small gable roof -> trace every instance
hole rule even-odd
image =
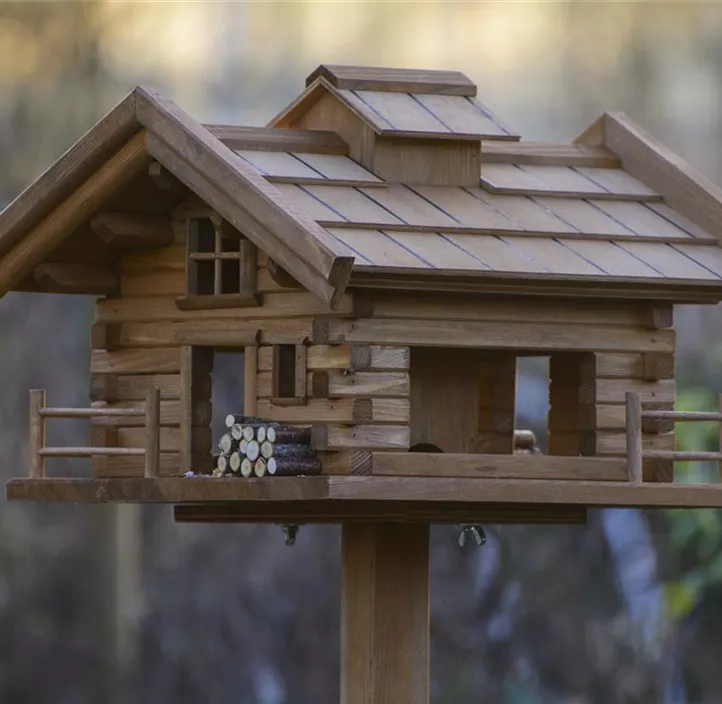
[[[270,126],[287,128],[296,115],[304,112],[326,93],[331,93],[380,136],[472,140],[484,139],[519,140],[519,135],[515,133],[476,98],[476,86],[463,74],[453,71],[439,71],[331,66],[322,65],[308,76],[306,90],[270,122]]]
[[[196,122],[174,104],[143,88],[137,88],[0,214],[0,295],[13,288],[38,265],[73,231],[90,217],[114,191],[126,184],[154,159],[264,251],[272,253],[275,260],[305,287],[333,306],[339,300],[347,286],[353,259],[334,253],[335,240],[323,228],[288,205],[260,173],[219,140],[211,131]]]
[[[642,298],[710,302],[722,299],[722,191],[650,137],[622,113],[606,113],[571,145],[525,142],[491,116],[483,129],[452,134],[479,143],[481,165],[476,185],[450,186],[391,183],[350,157],[347,143],[335,132],[288,128],[317,99],[316,90],[349,104],[344,92],[375,92],[417,100],[423,95],[474,101],[475,87],[460,73],[323,66],[309,76],[310,87],[267,128],[200,125],[171,102],[139,87],[0,214],[0,295],[17,286],[72,231],[93,216],[111,192],[131,180],[154,159],[238,229],[302,285],[333,305],[348,286],[555,295]],[[387,118],[404,129],[381,128],[381,135],[449,139],[445,131],[405,129],[405,107],[393,105]]]

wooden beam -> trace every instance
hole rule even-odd
[[[603,277],[589,276],[572,278],[562,275],[544,274],[534,279],[527,273],[521,275],[483,271],[445,271],[440,274],[438,270],[356,265],[354,269],[348,286],[355,288],[365,288],[431,292],[554,297],[579,299],[579,297],[609,299],[671,301],[677,303],[718,303],[722,289],[719,282],[697,280],[689,284],[680,284],[679,280],[637,279],[633,282],[623,277]]]
[[[88,179],[76,187],[70,195],[9,250],[0,261],[0,297],[12,288],[14,284],[22,280],[76,228],[82,224],[92,212],[102,205],[117,190],[131,181],[148,163],[148,155],[145,145],[145,133],[141,132],[132,138]]]
[[[135,96],[131,92],[79,140],[39,178],[28,186],[0,215],[0,257],[4,256],[27,233],[45,218],[98,170],[140,129],[135,116]]]
[[[429,704],[429,524],[370,524],[349,523],[344,525],[342,534],[341,699],[342,704],[376,704],[380,702],[397,702],[401,704]]]
[[[8,499],[102,503],[116,501],[164,503],[196,503],[208,501],[290,501],[312,499],[336,502],[351,500],[407,501],[432,503],[459,502],[481,506],[491,504],[520,504],[613,506],[722,508],[722,484],[693,485],[650,483],[567,481],[559,480],[346,476],[317,476],[313,477],[274,477],[245,480],[220,480],[210,477],[145,479],[139,478],[95,480],[46,478],[37,480],[15,479],[8,482],[6,492]]]
[[[479,322],[475,321],[386,319],[363,319],[348,321],[331,319],[329,323],[329,343],[408,344],[419,346],[468,347],[483,349],[500,349],[550,351],[667,352],[674,352],[674,331],[670,329],[654,331],[637,328],[599,325],[569,325],[561,327],[553,323],[531,322],[524,325],[500,321]]]
[[[162,165],[154,161],[148,165],[148,173],[149,177],[158,190],[165,191],[170,190],[173,186],[174,182],[177,182],[168,171],[166,171]]]
[[[359,66],[349,66],[322,64],[306,77],[306,87],[310,86],[317,78],[322,78],[339,90],[355,90],[412,93],[425,93],[476,97],[478,87],[466,76],[459,71],[386,68]]]
[[[149,131],[148,148],[156,159],[169,169],[192,190],[211,205],[229,222],[262,249],[273,251],[278,262],[307,288],[316,293],[333,307],[345,291],[353,262],[353,257],[335,255],[338,246],[334,238],[316,223],[299,215],[278,198],[278,192],[256,171],[172,103],[140,87],[136,92],[136,116]]]
[[[53,293],[105,295],[111,294],[119,290],[120,278],[115,268],[108,265],[96,265],[46,262],[39,265],[33,271],[33,276],[43,291]]]
[[[350,522],[369,523],[384,522],[458,524],[468,523],[499,524],[584,524],[586,520],[586,508],[577,506],[548,506],[515,504],[477,505],[468,506],[462,503],[433,504],[409,501],[387,502],[372,502],[358,501],[338,502],[316,501],[272,502],[248,501],[229,503],[182,504],[174,507],[175,522],[208,523],[346,523]]]
[[[524,455],[518,454],[496,455],[429,453],[415,453],[411,455],[395,452],[373,452],[373,475],[433,477],[470,477],[508,479],[552,479],[598,481],[624,481],[626,477],[626,461],[622,458],[568,457],[541,455]]]
[[[228,147],[234,150],[253,150],[348,155],[348,145],[336,132],[316,130],[286,129],[263,127],[251,127],[228,125],[218,125],[208,124],[203,126]]]
[[[410,431],[408,427],[401,426],[373,425],[345,426],[339,425],[319,425],[312,428],[312,444],[315,450],[374,449],[394,449],[401,450],[408,449],[410,442]]]
[[[93,216],[90,222],[93,232],[105,243],[122,247],[163,247],[169,245],[173,240],[174,236],[170,218],[163,216],[143,215],[113,212],[99,212]]]
[[[481,143],[481,156],[482,164],[489,163],[505,163],[523,165],[527,164],[532,165],[586,167],[607,168],[617,168],[621,167],[621,159],[609,149],[601,146],[589,146],[581,144],[560,144],[522,141],[516,142],[486,140]]]

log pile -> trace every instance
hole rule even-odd
[[[213,476],[217,477],[230,476],[251,477],[312,475],[321,473],[321,466],[310,444],[311,436],[310,429],[284,425],[254,417],[230,415],[225,418],[228,431],[222,435],[218,443],[220,453],[217,458]]]

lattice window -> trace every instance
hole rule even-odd
[[[225,221],[215,216],[205,218],[188,219],[187,235],[186,296],[176,301],[180,308],[208,308],[259,305],[259,298],[256,292],[256,247]]]

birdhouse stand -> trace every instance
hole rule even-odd
[[[720,486],[674,484],[674,460],[722,460],[722,454],[675,451],[674,422],[722,419],[721,412],[675,413],[673,306],[722,301],[722,193],[620,113],[606,113],[570,145],[524,142],[477,99],[475,84],[458,72],[321,66],[308,77],[305,91],[264,128],[199,124],[171,102],[139,87],[0,214],[0,295],[14,291],[97,295],[91,330],[90,395],[87,409],[50,407],[42,390],[30,394],[29,475],[7,484],[9,499],[79,502],[156,502],[173,504],[178,522],[342,523],[342,703],[428,704],[429,523],[584,523],[587,506],[722,506]],[[548,438],[545,454],[515,425],[517,361],[525,355],[550,358]],[[44,424],[57,417],[89,417],[93,428],[86,448],[47,447]],[[235,352],[244,393],[227,408],[212,407],[216,357]],[[90,477],[59,478],[45,467],[59,457],[90,457]],[[221,438],[212,436],[212,420],[219,412],[229,420]]]

